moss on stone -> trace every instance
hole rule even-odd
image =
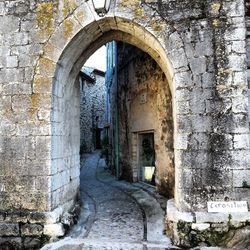
[[[71,37],[73,30],[73,26],[74,26],[72,21],[68,20],[65,20],[63,24],[64,38],[66,39],[70,37]]]
[[[138,0],[124,0],[120,2],[120,6],[126,8],[135,7],[139,7],[140,3]]]
[[[82,23],[84,19],[84,15],[85,16],[83,11],[81,11],[77,13],[76,16],[78,20]]]
[[[140,16],[141,17],[145,15],[145,12],[143,8],[141,6],[140,8],[136,8],[134,12],[134,13],[137,17]]]
[[[37,6],[36,16],[37,22],[38,27],[42,30],[49,34],[52,32],[52,27],[54,11],[54,5],[52,1],[50,2],[38,3]]]
[[[221,7],[221,3],[219,2],[214,2],[213,4],[212,2],[211,8],[214,13],[219,14],[220,9]]]
[[[63,16],[66,17],[72,13],[77,7],[77,3],[76,0],[64,0],[63,3]]]
[[[31,106],[30,113],[31,115],[35,115],[38,109],[38,107],[40,100],[40,94],[33,93],[31,96]]]
[[[212,23],[214,27],[219,27],[220,25],[220,20],[216,18],[217,19],[214,19]]]

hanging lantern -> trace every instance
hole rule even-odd
[[[98,15],[102,16],[106,14],[108,12],[110,5],[110,1],[112,0],[92,0],[95,11],[99,14]]]

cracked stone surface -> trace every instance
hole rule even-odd
[[[79,222],[71,231],[67,237],[60,241],[49,244],[42,248],[44,250],[63,249],[111,249],[109,250],[118,249],[169,249],[174,248],[169,239],[164,233],[164,212],[158,200],[145,189],[144,191],[141,185],[133,185],[123,181],[118,181],[107,172],[104,160],[99,158],[99,154],[95,153],[87,155],[83,165],[80,177],[81,179],[81,200],[83,204]]]

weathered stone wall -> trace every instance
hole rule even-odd
[[[180,213],[176,207],[173,200],[168,200],[168,213],[167,230],[171,238],[176,245],[186,248],[192,248],[198,245],[201,246],[215,246],[226,247],[229,249],[248,249],[250,244],[250,212],[234,212],[232,213],[224,211],[226,212],[209,213],[205,212],[185,213]]]
[[[187,209],[190,205],[194,209],[206,209],[206,201],[215,199],[222,200],[226,198],[235,199],[236,192],[243,194],[242,184],[239,177],[239,173],[248,174],[247,166],[249,145],[248,141],[246,90],[245,65],[244,42],[244,9],[240,1],[222,3],[217,1],[200,9],[200,19],[195,22],[191,20],[185,24],[185,29],[181,28],[182,21],[178,24],[179,34],[176,38],[180,43],[184,40],[184,47],[187,57],[187,61],[181,59],[182,67],[190,67],[191,71],[182,72],[179,76],[186,77],[187,83],[178,87],[175,93],[176,102],[177,120],[176,154],[177,174],[180,178],[175,191],[182,197],[179,201],[178,207]],[[240,154],[244,160],[234,161]],[[242,199],[248,199],[248,195],[243,195]],[[243,155],[248,155],[245,161]]]
[[[91,73],[89,75],[94,78],[94,82],[90,83],[82,78],[80,86],[81,86],[80,95],[80,123],[81,143],[81,147],[83,152],[92,152],[96,147],[96,136],[95,132],[96,128],[103,129],[105,124],[105,113],[106,97],[105,76],[103,72],[103,74],[97,73],[92,68],[86,68],[87,72]]]
[[[0,2],[0,125],[0,210],[8,216],[1,217],[1,225],[11,227],[15,220],[9,215],[26,211],[30,213],[39,212],[46,217],[53,209],[57,208],[58,218],[72,205],[77,194],[79,185],[79,150],[80,144],[79,109],[79,87],[78,74],[86,59],[100,46],[113,39],[130,43],[142,49],[155,59],[166,75],[173,98],[175,178],[175,203],[179,211],[206,211],[206,200],[249,200],[250,195],[249,182],[249,134],[246,65],[244,0],[197,0],[149,1],[145,0],[143,5],[140,1],[120,0],[112,1],[109,13],[102,17],[97,16],[90,1],[65,0],[43,1],[26,1],[16,0]],[[51,223],[47,221],[40,225]],[[5,229],[2,236],[7,234]]]
[[[168,84],[165,75],[158,65],[149,55],[133,46],[123,43],[118,43],[118,103],[118,107],[120,164],[121,174],[123,178],[131,180],[138,181],[139,167],[138,151],[139,145],[138,137],[140,133],[144,133],[150,131],[154,133],[156,175],[156,189],[162,194],[173,197],[174,193],[173,139],[173,126],[172,113],[171,96]],[[111,110],[116,108],[111,106]],[[111,120],[115,121],[115,117]]]
[[[246,32],[246,46],[247,64],[247,74],[248,88],[248,92],[249,108],[250,106],[250,3],[249,1],[245,1],[245,12]],[[250,108],[249,109],[249,115],[250,113]],[[250,118],[250,115],[249,116]]]

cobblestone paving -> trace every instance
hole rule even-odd
[[[94,217],[94,223],[92,224],[86,239],[97,239],[103,241],[113,239],[127,241],[138,241],[143,240],[143,219],[141,211],[137,203],[125,193],[117,189],[98,180],[96,170],[99,158],[97,154],[93,154],[86,160],[85,167],[81,173],[81,192],[85,192],[94,202],[95,210],[93,215]]]
[[[68,249],[77,250],[103,249],[110,250],[127,250],[131,249],[140,250],[151,250],[172,249],[170,241],[163,233],[163,229],[164,213],[156,199],[144,191],[140,187],[124,182],[115,180],[105,169],[104,160],[100,159],[98,153],[94,153],[87,156],[82,167],[81,176],[81,197],[83,205],[80,219],[78,225],[74,227],[69,237],[55,243],[49,244],[42,249],[47,250],[57,249],[64,250]]]

